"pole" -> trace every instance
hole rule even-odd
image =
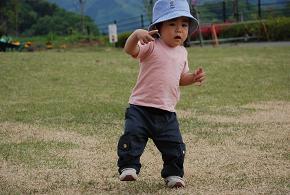
[[[149,18],[150,16],[150,23],[152,20],[153,6],[153,0],[150,0],[150,4],[149,9],[150,9],[150,13]]]
[[[223,12],[223,20],[225,24],[226,21],[226,4],[225,0],[222,2]]]
[[[200,46],[203,47],[203,38],[201,30],[201,24],[200,26],[201,23],[199,17],[199,13],[197,9],[195,7],[197,19],[199,22],[198,30],[199,36]]]
[[[237,6],[237,20],[239,23],[240,19],[239,8],[239,0],[236,0]]]
[[[81,31],[83,34],[85,30],[84,21],[84,6],[85,0],[79,0],[80,6],[81,21]]]
[[[211,30],[213,42],[213,46],[218,46],[219,44],[218,38],[216,32],[215,26],[213,23],[211,26]]]
[[[153,4],[153,0],[143,0],[145,8],[146,8],[147,13],[147,17],[149,20],[151,25],[152,20],[152,16]]]
[[[237,22],[239,22],[239,4],[238,0],[234,0],[233,9],[234,9],[233,12],[234,10],[234,15],[235,17]]]
[[[261,0],[258,0],[258,19],[261,19]]]
[[[118,21],[114,20],[114,25],[115,23],[117,27],[117,22]],[[117,45],[115,41],[114,43],[114,47],[117,47]]]
[[[141,16],[141,28],[144,29],[144,18],[142,13]]]

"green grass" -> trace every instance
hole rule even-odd
[[[82,48],[60,51],[54,50],[43,52],[12,52],[0,53],[0,193],[53,193],[69,193],[104,194],[109,193],[132,194],[175,194],[179,191],[165,189],[160,176],[161,158],[151,141],[144,155],[144,169],[139,181],[133,183],[125,184],[118,181],[116,162],[116,144],[123,130],[124,114],[131,91],[134,86],[138,73],[138,62],[128,56],[121,49],[102,48]],[[176,110],[186,112],[179,115],[180,126],[187,145],[186,175],[188,187],[179,193],[184,194],[230,194],[257,193],[268,194],[286,194],[290,192],[288,181],[290,177],[286,170],[289,163],[289,153],[287,145],[289,141],[289,119],[284,119],[290,102],[290,47],[245,47],[195,48],[188,48],[190,70],[203,66],[207,75],[206,81],[202,87],[193,86],[181,87],[181,98]],[[246,106],[266,102],[265,108]],[[268,112],[272,117],[274,110],[278,117],[265,119],[268,115],[262,112]],[[246,116],[252,116],[254,121],[246,121],[252,118]],[[41,185],[33,185],[38,180]],[[19,173],[12,179],[15,172]]]
[[[124,109],[127,104],[128,97],[136,79],[138,70],[137,61],[131,59],[119,50],[108,49],[95,52],[47,52],[25,53],[9,53],[1,54],[0,85],[0,103],[1,107],[0,120],[5,121],[18,121],[27,123],[60,124],[82,123],[89,124],[104,123],[122,119]],[[283,100],[290,101],[290,64],[289,48],[195,48],[189,49],[189,59],[192,69],[199,66],[203,67],[208,75],[204,87],[185,87],[182,91],[182,99],[177,108],[184,109],[196,109],[200,112],[207,112],[218,107],[246,104],[255,101]]]
[[[95,55],[99,53],[57,53],[53,52],[43,53],[7,53],[1,66],[1,83],[0,88],[3,93],[1,93],[1,112],[0,117],[2,121],[8,120],[35,123],[33,122],[48,124],[79,123],[94,124],[109,121],[113,118],[121,119],[126,97],[123,95],[128,95],[130,85],[126,92],[121,90],[125,84],[122,80],[122,73],[115,72],[116,66],[121,70],[125,63],[120,62],[120,58],[125,57],[118,51],[110,51],[117,57],[106,60],[106,51],[99,55]],[[102,60],[102,64],[98,62],[98,60]],[[11,58],[15,59],[10,63]],[[9,62],[8,66],[5,60]]]
[[[230,47],[228,48],[222,48],[215,50],[211,48],[195,50],[189,51],[193,53],[190,56],[190,62],[198,66],[203,66],[207,73],[207,85],[196,92],[202,95],[198,97],[198,101],[194,101],[196,105],[199,104],[204,104],[209,106],[232,105],[239,105],[254,101],[283,100],[290,100],[290,88],[289,59],[290,55],[288,54],[289,48],[247,48],[249,47],[235,48]]]
[[[18,164],[23,164],[22,163],[31,167],[40,167],[57,168],[55,167],[62,168],[67,168],[71,165],[67,159],[55,156],[55,152],[63,150],[67,150],[76,147],[73,143],[58,142],[50,141],[51,142],[41,141],[35,141],[29,140],[31,141],[26,141],[19,143],[6,143],[0,144],[0,156],[7,161]]]

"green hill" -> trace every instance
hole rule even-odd
[[[91,17],[98,24],[100,24],[108,22],[112,22],[115,20],[120,20],[138,16],[142,14],[146,15],[146,12],[144,7],[143,0],[106,0],[108,1],[100,0],[86,0],[84,5],[85,13],[86,15]],[[49,0],[47,1],[52,2],[67,10],[76,12],[80,12],[80,4],[78,0]]]

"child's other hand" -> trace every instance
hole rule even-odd
[[[206,73],[205,75],[205,71],[201,68],[199,68],[195,70],[193,76],[194,83],[196,83],[196,85],[200,86],[205,79]]]
[[[135,31],[137,39],[139,40],[142,45],[147,44],[150,42],[155,40],[153,36],[151,36],[158,33],[158,30],[146,31],[148,30],[141,29],[137,29],[139,30]]]

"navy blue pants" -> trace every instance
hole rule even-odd
[[[118,144],[118,154],[119,158],[118,160],[119,174],[123,168],[135,168],[138,175],[141,167],[140,161],[140,157],[142,154],[149,138],[151,138],[158,149],[161,153],[164,164],[160,175],[164,178],[171,176],[178,176],[183,177],[184,173],[183,162],[184,164],[185,148],[179,128],[179,125],[176,117],[176,113],[155,108],[132,105],[130,105],[125,114],[125,127],[124,134],[120,138]]]

